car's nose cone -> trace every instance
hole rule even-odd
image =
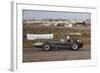
[[[43,45],[43,43],[37,43],[33,44],[34,46],[37,45]]]
[[[34,47],[41,48],[43,45],[43,43],[37,43],[33,44]]]

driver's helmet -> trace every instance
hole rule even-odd
[[[70,38],[70,36],[65,37],[69,40]]]

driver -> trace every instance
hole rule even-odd
[[[65,42],[65,41],[62,37],[60,40],[61,42]]]
[[[70,36],[68,36],[66,37],[68,41],[70,40]]]

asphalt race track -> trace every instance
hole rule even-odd
[[[49,61],[53,61],[68,60],[82,60],[91,59],[91,53],[90,49],[86,48],[83,48],[77,51],[74,51],[66,49],[60,49],[53,51],[42,51],[42,48],[24,48],[23,51],[23,62],[34,62]]]

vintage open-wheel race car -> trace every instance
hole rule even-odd
[[[70,49],[76,51],[74,50],[78,50],[83,47],[83,42],[79,40],[75,39],[71,39],[70,38],[66,39],[62,39],[58,40],[53,39],[45,40],[41,42],[37,42],[33,45],[36,47],[38,47],[42,48],[42,50],[46,51],[58,49],[62,49],[62,48],[66,49]]]

